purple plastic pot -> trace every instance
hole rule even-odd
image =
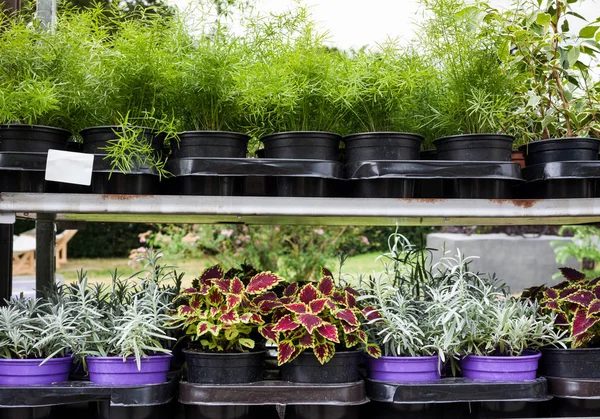
[[[525,351],[524,355],[520,356],[485,356],[469,355],[461,360],[462,377],[489,381],[522,381],[535,380],[539,359],[542,353],[531,351]]]
[[[398,383],[421,382],[440,380],[440,363],[438,355],[434,356],[410,357],[396,357],[386,356],[375,359],[370,357],[366,358],[367,375],[370,379],[387,382]]]
[[[90,381],[98,384],[107,385],[137,385],[154,384],[166,382],[172,356],[168,354],[164,355],[155,355],[141,358],[141,370],[137,368],[135,357],[128,357],[124,362],[122,357],[86,357]]]
[[[41,359],[0,359],[0,385],[24,386],[38,384],[50,384],[54,382],[61,382],[69,380],[68,379],[72,358],[70,355],[69,357],[53,358],[40,365],[45,360]]]

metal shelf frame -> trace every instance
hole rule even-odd
[[[206,223],[341,225],[411,225],[415,226],[470,225],[550,225],[600,223],[600,199],[523,200],[451,199],[335,198],[194,196],[146,195],[39,194],[30,193],[0,193],[0,299],[10,298],[12,278],[12,234],[15,217],[36,220],[37,237],[36,263],[36,288],[40,289],[54,280],[55,269],[54,265],[56,222],[115,222]]]

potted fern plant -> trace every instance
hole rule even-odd
[[[418,160],[423,137],[412,133],[419,132],[422,128],[419,116],[421,109],[429,105],[428,95],[431,70],[419,54],[410,47],[400,47],[397,42],[389,40],[374,51],[361,50],[343,60],[340,81],[340,99],[345,112],[348,125],[345,129],[353,134],[343,137],[346,163],[371,160]]]
[[[192,383],[233,384],[260,381],[263,375],[264,341],[258,333],[259,327],[265,324],[265,317],[269,315],[275,306],[269,302],[275,298],[271,289],[282,282],[282,278],[269,272],[258,272],[248,265],[242,265],[242,269],[231,269],[226,272],[218,265],[207,269],[193,282],[192,287],[181,292],[176,299],[178,306],[171,318],[171,324],[175,327],[180,327],[191,340],[189,347],[184,352],[188,369],[188,381]]]
[[[268,341],[277,345],[277,357],[281,370],[281,376],[284,381],[329,383],[354,382],[359,380],[358,366],[360,357],[359,347],[372,357],[378,357],[382,354],[380,348],[370,341],[365,331],[366,313],[357,301],[358,292],[350,287],[342,287],[335,284],[331,270],[321,269],[322,276],[318,283],[290,284],[276,300],[263,303],[270,307],[275,307],[270,322],[260,326],[259,331]]]
[[[248,133],[261,139],[264,146],[264,157],[271,158],[339,160],[341,135],[335,133],[343,124],[343,111],[339,99],[339,77],[342,58],[339,52],[327,48],[323,42],[324,36],[316,31],[315,24],[304,7],[296,11],[270,17],[275,21],[257,19],[247,42],[247,48],[254,53],[237,77],[240,106],[245,110]]]
[[[171,157],[176,158],[212,157],[231,158],[246,158],[249,136],[238,131],[244,130],[243,123],[244,111],[239,100],[236,82],[236,75],[244,71],[244,61],[247,57],[245,47],[241,39],[234,35],[229,28],[217,22],[210,32],[199,37],[187,53],[175,82],[180,96],[174,105],[178,120],[177,127],[181,132],[171,140]]]
[[[428,84],[432,90],[430,104],[423,110],[423,126],[428,128],[434,137],[438,160],[493,161],[510,161],[515,128],[511,118],[518,108],[518,102],[514,94],[522,79],[519,71],[507,61],[509,49],[506,39],[502,37],[499,22],[487,16],[489,11],[485,3],[468,4],[466,1],[427,1],[427,10],[431,15],[427,20],[420,35],[419,49],[435,70]]]
[[[0,54],[3,58],[0,63],[0,98],[0,152],[28,152],[45,153],[51,148],[65,150],[71,133],[63,128],[69,125],[70,113],[61,106],[68,95],[68,86],[61,85],[56,73],[55,61],[60,59],[52,43],[53,34],[42,30],[35,25],[29,25],[25,18],[1,14],[0,19]]]
[[[29,299],[13,297],[0,310],[0,384],[5,385],[19,386],[51,383],[67,381],[72,361],[72,351],[77,349],[80,341],[88,332],[80,333],[78,329],[79,318],[74,306],[67,304],[54,304],[38,299]]]

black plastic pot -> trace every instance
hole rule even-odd
[[[387,132],[373,132],[371,133],[362,133],[349,135],[342,138],[345,145],[345,157],[347,163],[369,160],[419,160],[419,153],[423,137],[418,135],[409,133]]]
[[[165,182],[164,193],[173,194],[227,196],[233,195],[307,197],[337,196],[341,189],[339,183],[343,174],[341,163],[331,161],[313,160],[207,158],[182,158],[170,160],[165,168],[175,176]]]
[[[340,160],[340,151],[339,147],[342,136],[336,134],[327,132],[309,131],[299,131],[295,132],[285,132],[268,135],[260,139],[264,143],[265,158],[292,159]]]
[[[336,352],[332,359],[328,362],[322,365],[312,352],[305,351],[292,361],[281,366],[281,379],[285,381],[308,383],[349,383],[358,381],[360,378],[358,367],[360,361],[361,353],[357,351]]]
[[[151,195],[159,193],[160,189],[160,181],[159,177],[155,171],[144,165],[135,167],[128,173],[123,173],[117,169],[112,170],[110,161],[105,159],[103,155],[95,155],[92,176],[91,186],[88,190],[96,194],[113,194],[142,195]],[[80,193],[84,193],[85,189],[81,188],[76,189]]]
[[[106,150],[103,149],[108,146],[109,141],[115,140],[119,139],[117,133],[122,132],[122,127],[118,126],[100,126],[83,129],[80,134],[83,138],[83,144],[81,147],[81,152],[92,154],[106,154]],[[147,141],[152,144],[152,148],[157,152],[162,152],[165,135],[160,133],[158,133],[150,128],[142,127],[138,127],[142,129],[140,136]]]
[[[437,150],[437,160],[443,160],[476,161],[502,161],[511,162],[511,153],[514,137],[500,134],[469,134],[467,135],[459,135],[446,137],[438,139],[433,142]]]
[[[222,384],[228,384],[249,383],[262,380],[263,376],[263,366],[265,351],[261,351],[245,353],[209,353],[191,349],[187,349],[183,351],[185,355],[188,368],[187,380],[191,383]]]
[[[421,151],[419,156],[420,160],[437,160],[437,150],[433,149],[435,150],[427,150]]]
[[[68,131],[57,128],[44,126],[32,125],[10,124],[12,125],[0,125],[0,152],[39,152],[46,153],[50,149],[66,150],[68,140],[72,134]]]
[[[189,131],[178,134],[179,142],[175,139],[171,139],[171,158],[207,157],[238,158],[246,158],[248,141],[250,137],[245,134],[235,132],[219,131]]]
[[[47,182],[45,179],[45,173],[47,154],[42,152],[34,153],[12,152],[0,152],[0,192],[15,192],[34,193],[55,192],[57,184],[53,182]]]
[[[600,379],[600,348],[578,348],[572,349],[546,348],[542,350],[542,357],[540,358],[539,371],[541,375],[553,377],[588,379]],[[600,386],[597,387],[600,391]]]
[[[600,146],[600,141],[592,138],[561,138],[559,139],[553,139],[537,141],[519,147],[519,150],[523,152],[526,167],[544,163],[566,161],[576,161],[597,160]]]
[[[565,161],[563,162],[553,162],[524,167],[523,172],[523,178],[528,182],[519,188],[519,197],[523,198],[538,199],[592,198],[600,196],[600,161]]]

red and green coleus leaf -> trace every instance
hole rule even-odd
[[[222,279],[224,275],[224,272],[220,265],[215,265],[204,270],[198,279],[200,283],[204,283],[209,280],[218,279]]]
[[[275,300],[276,301],[268,300],[262,300],[258,306],[260,313],[264,315],[271,313],[274,310],[283,306],[284,305],[280,302]]]
[[[365,319],[369,321],[373,321],[377,320],[382,319],[381,315],[377,309],[375,307],[371,306],[366,306],[368,307],[363,308],[362,313]]]
[[[242,298],[240,295],[228,294],[227,297],[227,301],[226,310],[228,311],[232,310],[236,307],[242,302]]]
[[[341,305],[345,305],[346,303],[346,301],[345,294],[339,291],[335,291],[330,298],[331,298],[331,300],[337,304]]]
[[[245,289],[244,285],[240,279],[236,277],[230,281],[229,288],[229,293],[237,295],[243,295]]]
[[[334,287],[334,282],[332,276],[326,276],[322,277],[318,284],[317,288],[320,293],[325,296],[331,296],[333,293],[335,286]]]
[[[352,310],[348,309],[343,309],[337,311],[333,313],[334,317],[338,319],[343,320],[352,326],[358,326],[359,324],[358,319],[357,319],[355,314]]]
[[[585,290],[581,290],[564,298],[564,301],[566,301],[574,303],[584,307],[588,307],[595,298],[595,296],[592,292]]]
[[[347,348],[351,348],[359,344],[360,343],[360,339],[358,337],[355,333],[346,333],[345,332],[344,337],[345,344]]]
[[[240,321],[239,315],[236,311],[232,310],[233,311],[229,311],[224,314],[220,316],[219,320],[224,324],[234,324]]]
[[[306,304],[302,303],[292,303],[290,304],[286,304],[284,307],[288,310],[294,313],[299,314],[303,314],[309,312],[309,308]]]
[[[548,300],[540,305],[548,309],[556,311],[561,311],[558,301],[552,300]]]
[[[368,340],[368,337],[366,333],[362,330],[357,330],[355,332],[360,341],[366,344]]]
[[[576,270],[572,268],[567,267],[563,267],[559,269],[562,275],[567,281],[574,282],[579,281],[585,279],[586,275],[583,273]]]
[[[304,332],[303,335],[298,338],[298,346],[305,349],[308,348],[312,348],[313,346],[313,342],[314,342],[312,334],[308,333],[309,332]]]
[[[196,336],[198,337],[203,335],[206,333],[208,333],[209,326],[215,326],[207,322],[199,322],[196,328]]]
[[[580,307],[575,314],[573,321],[571,333],[571,337],[576,337],[585,333],[600,320],[600,319],[596,318],[587,317],[586,310],[584,308]]]
[[[580,287],[576,286],[570,286],[560,290],[558,297],[559,299],[563,299],[570,295],[574,294],[575,293],[580,290]]]
[[[594,299],[590,304],[587,311],[587,315],[588,317],[600,315],[600,299]]]
[[[375,344],[367,344],[365,349],[367,354],[374,358],[378,358],[382,356],[382,352],[379,346]]]
[[[261,302],[264,301],[278,301],[278,297],[277,296],[274,292],[270,291],[260,294],[259,294],[252,298],[253,303],[257,305]]]
[[[309,304],[310,311],[314,314],[318,314],[322,312],[325,307],[328,300],[325,298],[321,298],[311,301]]]
[[[286,297],[291,297],[295,295],[298,290],[298,286],[297,283],[290,283],[285,289],[283,295]]]
[[[263,319],[260,315],[256,313],[252,313],[248,312],[240,316],[240,321],[245,324],[250,323],[259,325],[264,323]]]
[[[279,334],[273,330],[274,325],[270,324],[266,325],[258,328],[259,333],[267,340],[272,342],[276,344],[279,342]]]
[[[554,324],[557,326],[569,326],[569,322],[567,318],[564,313],[560,312],[559,312],[556,317]]]
[[[285,332],[294,330],[300,326],[300,324],[295,321],[292,315],[288,314],[281,318],[274,326],[272,330],[275,332]]]
[[[329,342],[321,343],[316,344],[313,348],[313,352],[321,364],[325,364],[327,362],[331,360],[335,353],[335,348],[334,344]]]
[[[304,314],[300,314],[296,316],[297,321],[311,334],[315,329],[323,324],[323,320],[319,317],[309,313]]]
[[[178,315],[181,317],[186,317],[192,315],[194,315],[195,311],[193,308],[187,305],[182,305],[177,308]]]
[[[352,333],[356,331],[359,327],[358,325],[354,326],[350,325],[344,321],[341,321],[341,324],[343,329],[345,333]]]
[[[246,288],[246,292],[249,294],[258,294],[266,291],[283,281],[283,279],[274,274],[270,272],[261,272],[253,277],[249,282]]]
[[[354,308],[356,308],[357,305],[356,298],[353,294],[349,293],[346,293],[346,306],[351,309]]]
[[[211,281],[214,287],[218,288],[219,291],[224,294],[228,293],[230,288],[230,281],[225,279],[216,279]]]
[[[219,289],[215,287],[212,287],[209,292],[207,298],[210,305],[215,306],[220,306],[224,301],[224,297],[221,293]]]
[[[296,350],[296,348],[292,342],[288,340],[279,342],[277,347],[278,351],[278,365],[282,365],[287,362],[293,360]]]
[[[545,297],[546,298],[550,300],[554,300],[558,298],[559,297],[559,293],[556,289],[550,288],[548,289],[546,289],[543,293]]]
[[[241,338],[237,341],[241,344],[240,345],[249,349],[254,349],[255,345],[255,341],[253,339],[247,338]]]
[[[322,277],[328,277],[333,278],[333,274],[332,271],[325,267],[321,266],[320,272]]]
[[[316,288],[311,284],[306,284],[301,288],[298,296],[301,302],[305,304],[309,304],[312,301],[318,298],[318,292]]]
[[[326,339],[332,342],[339,343],[340,343],[337,329],[334,325],[330,324],[322,324],[321,326],[317,327],[317,332]]]

